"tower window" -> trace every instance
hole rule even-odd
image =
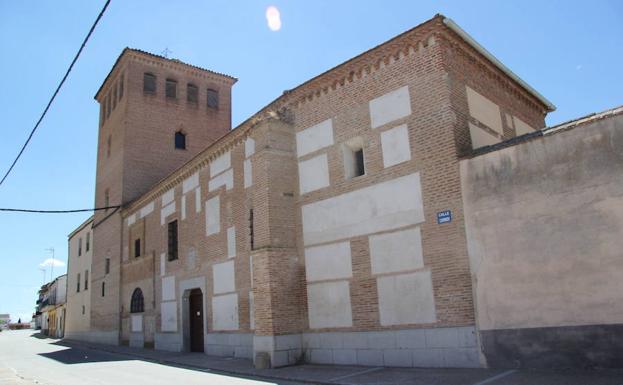
[[[178,257],[178,231],[177,220],[168,223],[168,261],[176,260]]]
[[[81,276],[79,272],[77,275],[77,283],[76,292],[80,292],[80,290]]]
[[[105,295],[105,282],[102,282],[101,289],[101,296],[104,297]]]
[[[175,133],[175,137],[174,142],[175,140],[175,148],[178,149],[186,149],[186,136],[183,132],[179,131]]]
[[[105,263],[105,274],[109,274],[110,272],[110,258],[106,258]]]
[[[345,178],[347,179],[351,179],[365,174],[365,161],[363,147],[363,138],[357,137],[346,142],[343,146],[343,155]]]
[[[118,85],[116,82],[115,85],[113,87],[113,110],[115,109],[117,104],[118,90]]]
[[[107,139],[107,148],[106,155],[107,153],[107,158],[110,157],[111,151],[111,141],[112,139],[110,134]]]
[[[165,93],[167,98],[171,98],[175,99],[177,96],[177,81],[173,79],[166,79],[166,91]]]
[[[84,283],[84,290],[88,290],[88,284],[89,274],[89,270],[85,270]]]
[[[78,256],[81,256],[82,254],[82,238],[79,238],[78,247]]]
[[[213,89],[208,89],[207,92],[207,106],[210,108],[214,109],[218,109],[219,100],[218,99],[218,91]]]
[[[86,251],[87,253],[90,249],[90,233],[89,231],[86,235]]]
[[[123,96],[124,92],[124,75],[123,73],[120,77],[119,86],[119,100],[121,100]]]
[[[106,100],[106,104],[107,108],[106,115],[107,119],[110,116],[111,112],[111,98],[110,91],[107,95]]]
[[[133,293],[131,299],[130,309],[131,313],[139,313],[144,312],[144,299],[142,291],[140,288],[136,288]]]
[[[195,104],[199,103],[198,102],[198,87],[192,84],[188,84],[187,87],[187,102]]]
[[[141,254],[141,242],[140,238],[139,238],[134,241],[134,257],[136,258],[140,256]]]
[[[144,80],[143,89],[144,93],[148,94],[152,94],[156,93],[156,76],[150,73],[144,73]]]

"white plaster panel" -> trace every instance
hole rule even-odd
[[[296,134],[297,152],[298,157],[302,156],[333,144],[333,134],[332,119],[327,119],[327,120],[301,131]]]
[[[475,149],[485,146],[492,145],[500,142],[502,140],[492,135],[481,128],[471,123],[468,123],[470,131],[470,135],[472,144],[472,148]]]
[[[372,128],[375,128],[395,120],[402,118],[411,114],[411,104],[408,86],[403,86],[403,87],[388,93],[369,102],[371,124]]]
[[[186,219],[186,197],[184,194],[181,198],[181,219],[184,220]]]
[[[392,273],[423,268],[423,258],[420,227],[410,229],[396,232],[370,236],[369,240],[372,274]]]
[[[377,278],[377,286],[379,302],[380,323],[384,326],[421,323],[432,323],[436,322],[436,318],[433,291],[430,271],[423,271],[414,273],[381,277]]]
[[[177,331],[177,304],[176,300],[171,302],[161,302],[161,330],[164,332],[173,332]]]
[[[520,119],[514,116],[513,115],[514,126],[515,124],[516,134],[517,136],[533,132],[536,130]]]
[[[229,150],[223,154],[215,159],[210,163],[210,176],[214,176],[222,172],[231,167],[231,155]]]
[[[352,269],[350,241],[333,244],[318,246],[305,249],[305,258],[306,276],[308,282],[352,277]]]
[[[235,268],[233,260],[213,265],[213,289],[215,294],[227,293],[235,291],[235,275],[234,270]]]
[[[175,276],[169,276],[167,277],[163,277],[162,280],[162,301],[176,300],[175,299]]]
[[[499,106],[466,85],[468,106],[471,116],[495,131],[501,134],[503,133],[502,120]]]
[[[220,232],[220,199],[218,195],[206,201],[206,235],[216,234]]]
[[[166,260],[166,253],[161,253],[160,258],[160,272],[161,276],[163,276],[167,273],[165,272]]]
[[[130,226],[135,223],[136,219],[136,214],[137,213],[133,214],[127,218],[127,225]]]
[[[213,320],[213,330],[236,330],[239,328],[238,309],[238,295],[234,293],[220,296],[215,296],[212,298]]]
[[[299,162],[298,166],[299,170],[299,175],[300,191],[302,194],[319,189],[324,187],[329,186],[329,175],[327,155],[325,153],[304,161]]]
[[[131,317],[131,331],[134,332],[142,332],[143,330],[143,318],[142,314],[132,314]]]
[[[424,221],[419,172],[415,173],[320,201],[302,206],[304,242],[307,245],[333,241],[416,224]]]
[[[222,186],[225,186],[227,191],[233,188],[233,169],[230,169],[211,179],[209,182],[208,188],[210,192],[215,190]]]
[[[182,188],[183,194],[187,193],[199,186],[199,176],[198,172],[196,172],[188,178],[183,181]]]
[[[163,207],[167,205],[173,201],[174,199],[174,188],[163,194],[162,198],[162,202],[161,206]]]
[[[251,156],[255,153],[255,141],[253,138],[249,137],[247,137],[247,138],[245,141],[245,158],[247,158]]]
[[[244,180],[244,187],[246,188],[252,186],[252,164],[251,159],[246,159],[243,164]]]
[[[144,217],[153,212],[154,208],[154,202],[152,201],[147,205],[143,207],[140,211],[140,218],[144,218]]]
[[[201,211],[201,187],[197,187],[195,190],[195,205],[196,213],[200,213]]]
[[[349,285],[349,281],[338,281],[336,282],[327,282],[308,284],[307,288],[308,298],[309,318],[310,328],[341,327],[348,327],[352,326],[352,315]]]
[[[249,302],[250,322],[250,328],[251,330],[255,329],[254,309],[254,296],[253,291],[249,291]]]
[[[171,202],[170,204],[161,209],[161,225],[164,225],[168,216],[176,212],[176,204],[175,202]]]
[[[235,257],[236,253],[236,236],[235,227],[231,226],[233,227],[228,228],[227,231],[227,249],[228,257],[230,258]]]
[[[383,159],[383,163],[385,168],[407,161],[411,159],[411,155],[409,138],[407,125],[405,124],[381,133],[381,138]]]

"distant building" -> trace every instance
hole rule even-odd
[[[43,286],[40,292],[40,308],[39,312],[41,317],[40,326],[43,334],[56,338],[61,338],[64,336],[66,312],[66,301],[67,275],[65,274],[56,278],[51,282]]]
[[[10,319],[10,314],[0,314],[0,329],[5,329],[7,328],[9,323],[10,323],[11,317]]]

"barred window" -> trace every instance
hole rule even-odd
[[[187,87],[187,102],[195,104],[199,103],[198,102],[198,88],[197,86],[192,84],[188,84]]]
[[[177,220],[168,223],[168,260],[170,261],[178,259],[178,231]]]
[[[218,91],[213,89],[208,89],[207,92],[207,106],[210,108],[214,109],[218,109],[219,100],[218,99]]]
[[[150,94],[154,94],[156,91],[156,76],[150,73],[144,73],[144,84],[143,89],[144,93]]]
[[[166,88],[165,93],[167,98],[173,98],[173,99],[177,98],[177,81],[173,79],[166,79]]]
[[[131,313],[139,313],[144,312],[144,299],[142,291],[140,288],[136,288],[133,293],[131,299]]]

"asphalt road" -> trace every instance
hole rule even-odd
[[[475,369],[425,369],[339,366],[321,365],[303,365],[271,370],[255,370],[248,361],[232,360],[210,357],[197,353],[172,353],[149,350],[63,342],[55,340],[38,338],[33,330],[0,332],[0,385],[117,385],[168,384],[183,385],[206,384],[233,385],[294,385],[316,383],[348,385],[623,385],[623,369],[611,370],[582,370],[576,369],[542,370]],[[247,373],[243,376],[228,375],[221,372]],[[265,380],[272,377],[283,378],[276,380]]]
[[[246,379],[148,362],[122,355],[84,348],[70,348],[56,344],[51,339],[40,339],[33,336],[34,330],[26,331],[7,331],[0,333],[0,385],[28,385],[32,384],[53,385],[122,385],[126,384],[139,385],[172,385],[218,384],[229,385],[265,385],[274,383],[258,380]],[[293,382],[279,382],[285,385],[297,385]]]

